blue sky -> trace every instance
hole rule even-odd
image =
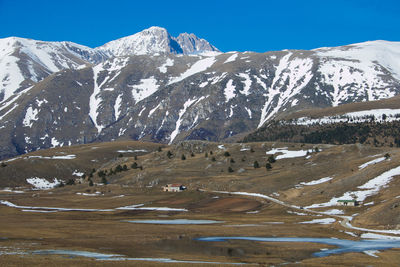
[[[49,41],[57,41],[68,40],[92,47],[99,46],[111,40],[133,34],[151,26],[165,27],[174,37],[183,32],[194,33],[198,36],[206,39],[223,51],[252,51],[261,52],[286,49],[310,49],[325,46],[334,46],[380,39],[400,42],[400,0],[374,0],[338,0],[334,1],[324,0],[306,0],[298,1],[292,0],[271,1],[265,0],[227,1],[223,0],[181,1],[162,1],[150,0],[146,1],[124,0],[102,1],[68,0],[41,0],[0,0],[0,38],[16,36]]]

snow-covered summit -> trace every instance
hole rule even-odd
[[[384,67],[400,80],[400,42],[396,42],[380,40],[370,41],[337,47],[326,47],[313,50],[319,55],[317,56],[334,59],[344,59],[344,61],[352,61],[350,64],[358,63],[357,67],[367,73],[376,71],[376,66]]]
[[[110,55],[116,56],[149,55],[158,53],[183,54],[187,54],[210,51],[217,51],[219,50],[210,44],[210,43],[203,39],[199,38],[193,34],[186,34],[188,33],[181,34],[176,38],[172,37],[165,28],[153,26],[138,33],[112,41],[105,44],[95,49],[105,52]]]
[[[202,52],[209,51],[214,51],[219,52],[219,50],[204,39],[202,39],[198,37],[192,33],[188,34],[189,33],[181,33],[176,39],[176,40],[180,45],[184,53],[185,54],[189,54]]]

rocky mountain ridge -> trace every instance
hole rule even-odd
[[[207,53],[184,54],[172,49],[161,54],[161,49],[175,47],[170,44],[156,41],[155,50],[149,50],[151,54],[133,54],[153,46],[143,46],[131,55],[124,56],[124,49],[116,50],[122,56],[112,56],[101,49],[89,50],[81,48],[81,53],[76,53],[74,64],[53,74],[48,70],[48,77],[36,83],[28,77],[29,84],[18,87],[13,83],[14,89],[0,104],[0,132],[3,137],[0,154],[3,158],[44,148],[75,144],[122,139],[143,140],[170,143],[185,139],[197,139],[214,141],[233,140],[243,134],[257,129],[272,119],[308,108],[337,106],[346,103],[378,100],[392,97],[400,93],[400,67],[400,43],[383,41],[377,41],[332,48],[323,48],[309,51],[303,50],[288,50],[264,53],[240,52],[219,53],[199,42],[194,46],[188,35],[184,34],[177,39],[187,51],[207,49]],[[145,40],[165,40],[165,32],[156,28],[151,30],[161,34]],[[27,62],[21,57],[19,62]]]

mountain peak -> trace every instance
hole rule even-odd
[[[199,38],[195,35],[186,33],[181,34],[176,38],[171,36],[165,28],[153,26],[142,31],[132,35],[109,42],[102,46],[97,48],[98,49],[110,55],[117,56],[144,55],[160,53],[175,54],[189,54],[207,51],[220,51],[207,41]]]

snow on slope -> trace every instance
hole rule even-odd
[[[153,94],[154,93],[158,90],[159,86],[157,83],[158,81],[152,75],[152,77],[145,79],[141,79],[140,84],[136,85],[128,85],[128,87],[132,88],[132,97],[135,99],[136,103],[137,103]]]
[[[380,175],[370,180],[364,184],[358,187],[359,191],[350,191],[343,194],[342,196],[333,198],[329,201],[324,203],[314,204],[305,208],[315,208],[332,206],[337,205],[337,200],[342,200],[353,199],[353,195],[357,201],[364,201],[367,197],[378,194],[381,189],[385,187],[390,183],[394,176],[400,175],[400,166],[383,173]]]
[[[94,86],[92,95],[90,96],[89,103],[89,115],[98,131],[99,134],[104,127],[105,126],[99,125],[99,124],[97,120],[98,114],[99,114],[98,109],[100,105],[101,101],[101,100],[100,96],[99,96],[102,85],[103,85],[107,82],[108,78],[108,77],[104,79],[102,83],[99,86],[98,81],[98,75],[102,70],[103,72],[102,64],[100,64],[94,67],[93,68],[93,74]]]
[[[174,64],[174,60],[169,58],[167,58],[165,63],[161,66],[158,68],[161,73],[166,73],[167,71],[167,67],[175,65]]]
[[[312,70],[313,62],[310,58],[291,58],[292,54],[290,52],[283,57],[282,57],[278,65],[275,70],[275,75],[270,88],[267,89],[266,96],[267,101],[266,101],[262,110],[258,128],[262,126],[266,121],[272,117],[286,104],[295,96],[300,93],[302,89],[306,86],[313,76]],[[277,96],[278,99],[275,108],[271,105]]]
[[[50,74],[58,71],[62,69],[76,69],[80,66],[85,63],[85,60],[90,60],[95,57],[97,52],[90,48],[70,42],[46,42],[15,37],[0,39],[0,93],[4,93],[3,101],[7,99],[11,96],[20,88],[23,81],[29,79],[34,82],[38,82]]]
[[[400,120],[400,109],[370,109],[372,110],[367,110],[351,112],[346,113],[341,115],[331,116],[325,116],[320,118],[312,119],[308,117],[301,117],[290,123],[300,125],[325,124],[329,124],[333,123],[346,122],[351,119],[351,123],[358,123],[368,121],[370,121],[372,116],[374,117],[376,122],[380,122],[387,121],[387,122],[396,121]],[[385,115],[387,118],[383,119]]]
[[[171,78],[170,82],[167,84],[170,85],[179,82],[197,73],[202,72],[206,70],[214,64],[216,60],[215,57],[206,57],[208,58],[201,59],[195,63],[179,77]]]
[[[381,41],[374,41],[335,48],[322,48],[314,50],[323,62],[319,70],[323,77],[325,83],[333,86],[334,90],[331,94],[334,107],[347,100],[355,94],[364,94],[368,101],[379,99],[393,97],[395,94],[395,88],[390,84],[385,82],[381,77],[386,75],[385,70],[389,71],[395,78],[400,79],[400,43]]]

